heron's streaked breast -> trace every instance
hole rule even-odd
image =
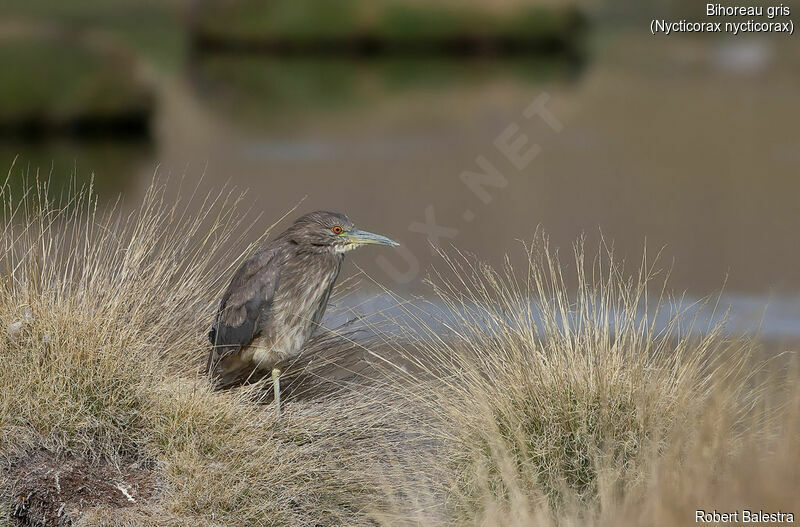
[[[320,309],[324,309],[328,295],[338,275],[342,256],[327,254],[323,255],[308,255],[304,258],[297,259],[297,265],[292,265],[282,273],[280,285],[275,295],[270,311],[270,315],[266,321],[262,333],[267,337],[261,341],[272,345],[263,351],[256,351],[255,359],[269,367],[277,361],[276,357],[285,360],[297,354],[307,339],[311,337],[315,329],[313,322],[314,317]]]

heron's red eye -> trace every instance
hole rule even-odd
[[[342,233],[343,231],[342,227],[340,226],[336,226],[332,228],[332,231],[337,235]]]

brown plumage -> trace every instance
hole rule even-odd
[[[343,214],[320,211],[301,216],[294,224],[247,259],[236,272],[222,298],[209,335],[212,346],[206,367],[217,387],[225,388],[258,378],[271,371],[276,382],[276,399],[279,394],[277,381],[281,365],[297,356],[322,319],[346,252],[365,244],[398,245],[388,238],[356,229],[352,222]]]

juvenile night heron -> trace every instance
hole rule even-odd
[[[304,215],[285,231],[269,242],[244,262],[236,272],[222,298],[208,337],[213,346],[208,357],[207,370],[218,388],[230,387],[271,371],[276,403],[276,412],[280,413],[280,377],[282,365],[299,354],[302,347],[320,323],[346,253],[361,246],[370,244],[394,246],[399,245],[386,237],[356,229],[353,223],[343,214],[320,211]]]

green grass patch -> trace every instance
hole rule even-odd
[[[103,52],[91,48],[75,39],[63,38],[11,36],[0,38],[0,66],[6,73],[0,80],[0,126],[21,127],[61,127],[80,122],[109,122],[148,118],[153,102],[149,91],[137,75],[132,57],[121,56],[110,51]]]
[[[282,40],[290,41],[343,39],[357,37],[370,37],[383,42],[402,42],[446,40],[458,37],[487,37],[500,39],[537,40],[557,39],[565,41],[576,35],[582,26],[581,18],[575,9],[568,6],[526,6],[499,13],[476,4],[460,6],[451,4],[444,6],[394,1],[377,3],[365,0],[310,0],[267,2],[252,0],[243,0],[235,2],[208,2],[196,11],[192,30],[198,34],[222,40],[228,39],[237,41]]]

